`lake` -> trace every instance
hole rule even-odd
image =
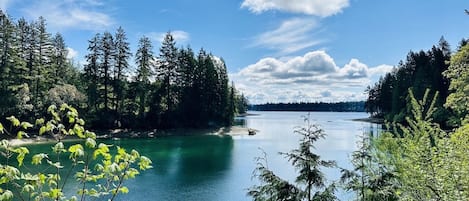
[[[135,179],[127,181],[125,185],[130,188],[130,193],[126,195],[120,195],[118,200],[133,201],[173,200],[230,201],[251,200],[246,195],[247,189],[258,181],[252,178],[252,173],[255,168],[254,158],[262,155],[261,149],[267,153],[268,167],[283,178],[293,181],[295,176],[294,170],[286,159],[277,152],[287,152],[297,147],[299,137],[292,132],[296,127],[304,125],[303,118],[308,112],[250,112],[255,115],[236,119],[237,123],[245,127],[257,129],[257,134],[253,136],[244,135],[232,136],[199,135],[158,137],[150,139],[126,139],[109,142],[129,149],[136,149],[142,154],[152,159],[154,168],[144,172]],[[352,121],[350,119],[365,118],[369,115],[365,113],[311,112],[310,119],[321,127],[327,135],[325,139],[318,142],[316,147],[318,152],[324,159],[337,161],[339,167],[351,168],[349,161],[351,152],[355,150],[358,137],[371,128],[375,128],[377,126],[364,122]],[[325,170],[326,174],[330,180],[337,179],[340,175],[339,170]],[[50,145],[36,145],[31,148],[32,153],[45,149],[50,149]],[[338,196],[343,199],[351,198],[351,193],[339,192]]]

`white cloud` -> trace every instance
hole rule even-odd
[[[6,11],[8,6],[10,2],[10,0],[0,0],[0,9],[4,12]]]
[[[176,42],[180,43],[184,43],[188,41],[189,41],[190,37],[189,33],[186,32],[181,30],[178,30],[174,31],[170,31],[171,34]],[[162,42],[164,39],[167,33],[168,32],[151,32],[146,34],[151,39],[158,42]]]
[[[372,75],[383,75],[387,73],[392,71],[394,68],[394,66],[387,65],[383,64],[384,65],[380,65],[374,68],[369,69],[369,73]]]
[[[110,16],[99,9],[104,6],[104,2],[96,0],[88,0],[84,1],[72,0],[63,1],[45,0],[33,1],[27,8],[22,9],[30,18],[37,18],[42,16],[46,19],[48,24],[54,29],[64,29],[68,28],[90,30],[103,30],[114,24],[114,20]]]
[[[349,6],[349,0],[244,0],[241,6],[242,8],[246,8],[255,13],[260,13],[271,10],[277,10],[285,12],[298,13],[317,16],[324,17],[330,16],[341,12],[345,8]]]
[[[261,34],[255,37],[255,41],[252,46],[257,46],[275,50],[282,54],[287,54],[291,53],[307,48],[320,44],[323,40],[312,39],[315,35],[314,30],[319,27],[319,23],[315,19],[311,18],[292,18],[282,22],[279,27],[275,29]]]
[[[390,65],[382,65],[375,67],[370,67],[356,59],[352,59],[342,67],[337,66],[333,58],[324,51],[313,51],[301,56],[279,59],[270,57],[261,59],[257,62],[244,68],[235,74],[230,74],[230,78],[235,81],[236,87],[242,90],[252,103],[279,102],[320,101],[332,102],[339,101],[365,100],[366,96],[363,92],[368,85],[375,81],[373,76],[389,72]]]
[[[77,58],[78,54],[78,51],[75,50],[69,47],[67,47],[67,59],[73,59]]]

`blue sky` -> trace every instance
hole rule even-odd
[[[464,9],[469,7],[469,2],[462,0],[443,1],[439,0],[397,0],[387,1],[365,0],[173,0],[132,1],[121,0],[0,0],[0,7],[14,18],[24,17],[30,21],[42,15],[46,18],[50,33],[61,32],[64,36],[70,52],[76,62],[84,63],[83,58],[86,53],[87,41],[97,32],[109,31],[114,32],[120,25],[126,30],[133,53],[139,38],[144,35],[152,38],[157,53],[162,34],[170,30],[176,37],[178,46],[185,46],[189,44],[196,50],[203,48],[224,59],[228,67],[229,73],[237,88],[244,92],[252,103],[312,101],[340,101],[363,100],[367,97],[363,92],[367,86],[375,82],[380,76],[389,71],[412,50],[430,49],[443,35],[455,50],[461,38],[469,36],[469,16],[464,13]]]

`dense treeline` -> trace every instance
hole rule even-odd
[[[249,110],[264,111],[314,111],[337,112],[364,112],[365,110],[364,105],[365,107],[365,101],[358,101],[356,102],[348,102],[326,103],[322,102],[316,103],[303,103],[305,102],[297,103],[272,103],[253,105],[249,105]]]
[[[410,52],[405,61],[401,61],[398,65],[392,72],[388,73],[383,77],[373,86],[367,88],[368,98],[365,105],[365,110],[375,117],[383,117],[387,120],[393,122],[404,122],[406,116],[410,116],[410,108],[407,103],[409,99],[408,94],[408,89],[411,88],[417,99],[421,99],[425,93],[426,89],[430,89],[433,94],[438,93],[438,98],[436,105],[437,110],[434,114],[435,120],[440,123],[446,123],[445,121],[449,116],[451,111],[447,110],[443,106],[449,93],[449,81],[447,77],[443,76],[443,72],[448,69],[451,55],[449,44],[442,37],[438,45],[434,46],[428,51]]]
[[[227,69],[223,60],[201,49],[197,54],[190,48],[177,48],[173,36],[168,31],[157,54],[154,53],[152,43],[148,37],[143,36],[138,43],[138,48],[135,53],[131,52],[125,31],[120,26],[115,33],[108,32],[98,33],[88,41],[88,52],[85,57],[86,63],[80,71],[67,57],[68,51],[63,37],[58,33],[53,36],[47,31],[45,19],[41,17],[37,21],[29,22],[22,18],[16,21],[0,11],[0,116],[14,115],[24,119],[44,116],[46,105],[67,103],[78,108],[92,127],[112,128],[117,127],[136,128],[202,127],[218,125],[230,125],[235,114],[245,112],[247,103],[228,80]],[[134,54],[134,64],[129,62]]]

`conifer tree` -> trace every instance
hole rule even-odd
[[[139,115],[142,119],[145,113],[145,109],[147,102],[148,88],[150,84],[150,81],[152,73],[153,55],[152,45],[150,39],[144,35],[139,41],[138,49],[135,55],[135,58],[137,66],[136,80],[137,84],[137,92],[139,100]]]
[[[110,103],[109,99],[111,98],[111,93],[112,89],[111,89],[112,71],[114,65],[115,53],[115,46],[114,39],[111,33],[107,32],[104,32],[103,36],[101,39],[101,51],[102,55],[101,58],[100,75],[102,82],[103,87],[103,91],[101,95],[103,98],[104,106],[104,110],[107,111],[110,107]]]
[[[123,106],[124,91],[124,87],[126,82],[126,71],[129,67],[128,61],[131,55],[129,44],[126,34],[122,27],[119,27],[115,35],[115,50],[116,50],[115,54],[114,79],[113,86],[115,94],[115,110],[116,114],[120,115],[120,110]]]
[[[84,67],[85,74],[84,74],[86,82],[87,82],[86,89],[88,100],[88,108],[93,108],[95,112],[99,110],[98,101],[99,100],[98,95],[99,78],[100,56],[101,56],[100,47],[101,36],[98,32],[92,39],[88,41],[89,43],[88,50],[88,54],[85,56],[87,63]]]
[[[169,31],[165,36],[161,45],[160,50],[160,54],[158,58],[158,65],[157,74],[158,78],[162,81],[163,88],[165,92],[166,111],[170,113],[175,109],[173,108],[176,103],[175,90],[173,90],[173,86],[174,86],[178,77],[178,61],[177,54],[178,52],[175,46],[175,42],[173,37]]]

